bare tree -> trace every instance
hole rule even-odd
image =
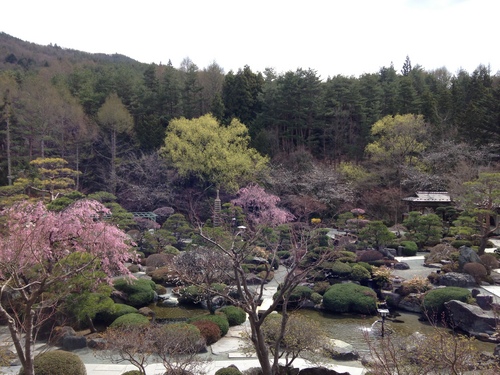
[[[309,248],[311,237],[315,233],[307,228],[301,227],[292,231],[292,246],[290,250],[291,256],[285,267],[283,278],[271,304],[266,309],[260,306],[263,299],[266,284],[272,272],[272,266],[278,259],[277,252],[279,248],[278,242],[270,243],[273,236],[269,227],[260,227],[253,231],[236,230],[225,236],[218,236],[202,227],[199,227],[199,234],[201,238],[224,256],[231,260],[230,265],[226,270],[232,273],[232,286],[236,292],[211,290],[215,294],[222,295],[230,304],[241,307],[247,314],[250,327],[250,338],[262,369],[262,373],[266,375],[273,375],[279,373],[280,346],[283,341],[289,316],[287,308],[290,295],[297,286],[306,281],[309,273],[330,256],[330,251],[313,254]],[[261,247],[255,245],[267,243],[267,253],[269,261],[266,265],[260,282],[256,285],[252,285],[245,270],[245,260],[261,253]],[[281,327],[271,350],[269,349],[263,329],[263,324],[266,318],[275,311],[280,311],[282,318]]]
[[[137,368],[141,375],[145,375],[147,366],[151,357],[154,353],[154,338],[152,334],[151,326],[127,326],[129,327],[109,328],[102,334],[104,344],[95,351],[96,356],[102,358],[109,360],[113,363],[117,363],[128,362]]]

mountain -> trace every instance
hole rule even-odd
[[[0,70],[11,69],[18,67],[26,69],[59,64],[64,61],[74,64],[83,63],[117,63],[145,65],[133,59],[121,54],[114,54],[110,55],[102,53],[91,53],[70,49],[60,47],[56,45],[52,45],[44,46],[22,40],[0,31]]]

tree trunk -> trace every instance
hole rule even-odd
[[[273,375],[273,370],[270,363],[269,353],[268,348],[265,342],[265,339],[262,333],[261,327],[259,323],[259,319],[256,312],[252,312],[248,317],[251,328],[251,340],[254,345],[256,352],[257,357],[259,361],[261,367],[262,375]]]

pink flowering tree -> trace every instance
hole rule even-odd
[[[272,194],[267,193],[263,188],[255,184],[253,184],[239,190],[237,199],[232,200],[232,204],[242,207],[243,211],[246,215],[248,222],[254,226],[263,225],[274,226],[292,221],[294,217],[290,212],[277,206],[280,201],[280,198]]]
[[[99,218],[110,212],[102,204],[92,200],[79,200],[61,212],[48,211],[43,203],[35,203],[21,202],[1,213],[0,244],[0,317],[6,320],[17,353],[26,375],[33,375],[34,345],[37,333],[43,322],[44,315],[72,290],[72,283],[80,275],[84,274],[91,277],[96,285],[115,276],[129,273],[124,263],[135,256],[131,251],[131,245],[126,234],[113,225]]]

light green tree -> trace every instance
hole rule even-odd
[[[234,118],[227,127],[220,125],[212,115],[208,114],[198,118],[190,120],[183,118],[172,120],[169,124],[165,141],[165,145],[161,150],[161,155],[168,159],[177,169],[181,176],[195,176],[204,182],[218,186],[222,186],[229,191],[235,191],[242,185],[255,180],[259,172],[263,171],[267,165],[268,159],[259,154],[256,150],[248,147],[250,140],[246,126]]]
[[[418,161],[418,155],[426,149],[426,143],[425,139],[427,133],[425,120],[422,115],[404,114],[406,115],[386,116],[372,125],[371,132],[374,141],[366,146],[365,151],[370,157],[374,161],[395,167],[400,177],[403,166],[415,166]]]

